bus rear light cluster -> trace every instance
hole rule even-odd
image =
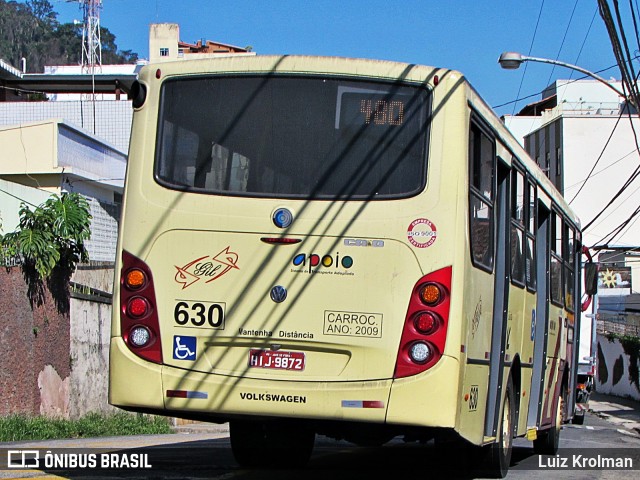
[[[122,266],[120,282],[120,307],[121,329],[123,339],[133,353],[146,360],[156,363],[162,363],[162,357],[159,322],[157,314],[155,290],[150,269],[143,261],[124,250],[122,256]]]
[[[406,316],[395,367],[394,378],[402,378],[423,372],[435,365],[441,357],[445,347],[450,305],[452,267],[447,267],[440,270],[430,273],[419,280],[413,288]]]

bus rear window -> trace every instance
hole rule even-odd
[[[354,81],[334,78],[269,76],[249,77],[210,76],[166,81],[163,86],[156,152],[155,175],[159,183],[170,188],[207,193],[291,198],[364,199],[405,197],[417,194],[424,187],[426,176],[426,160],[430,93],[424,87],[387,83]]]

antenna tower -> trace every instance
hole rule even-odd
[[[100,73],[102,65],[101,50],[100,25],[100,11],[102,8],[102,0],[79,0],[82,5],[83,12],[82,57],[82,69],[83,73],[91,74]]]

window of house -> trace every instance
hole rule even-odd
[[[160,48],[160,56],[163,57],[168,57],[169,55],[169,48]]]

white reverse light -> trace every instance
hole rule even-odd
[[[136,326],[138,327],[133,328],[130,334],[129,339],[131,344],[137,347],[142,347],[148,344],[151,338],[149,330],[145,327],[141,326]]]
[[[431,348],[426,343],[422,342],[416,342],[410,347],[409,354],[412,360],[417,363],[425,363],[430,358],[431,354]]]

